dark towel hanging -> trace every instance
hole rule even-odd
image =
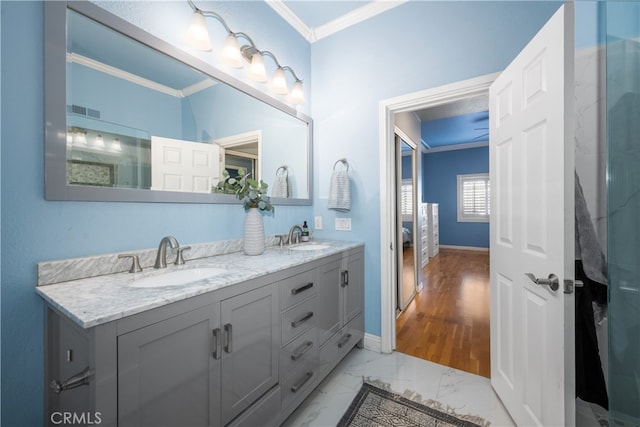
[[[607,287],[586,277],[581,260],[575,260],[575,279],[583,281],[584,287],[575,287],[575,341],[576,361],[575,365],[576,373],[576,396],[585,401],[597,404],[608,410],[608,396],[598,346],[592,302],[606,303]]]

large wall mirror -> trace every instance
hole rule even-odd
[[[266,182],[274,204],[311,205],[312,160],[312,120],[294,109],[227,75],[200,60],[88,2],[57,2],[45,2],[45,114],[46,126],[45,191],[47,200],[138,201],[213,203],[236,203],[235,196],[216,193],[212,190],[221,178],[225,168],[232,176],[241,167],[250,171],[253,176]]]

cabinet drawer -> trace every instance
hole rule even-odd
[[[316,270],[315,269],[291,277],[284,280],[280,283],[280,292],[281,308],[284,310],[292,306],[313,295],[317,294],[318,290]]]
[[[349,332],[349,328],[345,326],[328,341],[325,345],[320,348],[319,355],[320,374],[323,376],[333,369],[339,361],[353,346],[357,340],[355,335]]]
[[[286,345],[289,341],[317,324],[317,298],[314,297],[290,309],[282,314],[281,328],[282,336],[282,343]]]
[[[317,328],[314,327],[309,329],[304,333],[287,345],[281,350],[280,365],[280,371],[283,378],[288,376],[300,366],[310,362],[316,365],[318,352],[317,341]]]
[[[300,366],[289,376],[282,383],[282,413],[288,413],[288,409],[293,406],[297,406],[308,394],[312,390],[318,379],[318,365],[314,362],[306,362],[305,364]]]
[[[278,426],[281,413],[280,409],[281,393],[281,386],[277,386],[267,393],[232,422],[227,427],[237,427],[256,426],[273,427]]]

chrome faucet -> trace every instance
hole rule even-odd
[[[157,254],[154,266],[157,269],[162,268],[166,268],[167,264],[166,263],[166,247],[168,243],[173,250],[179,247],[178,242],[175,237],[171,236],[167,236],[163,237],[159,245]]]
[[[299,243],[299,236],[300,236],[302,232],[302,228],[301,226],[296,224],[292,226],[289,232],[288,237],[288,242],[290,245],[293,244],[293,239],[295,235],[295,243]],[[299,233],[295,233],[296,228],[300,231]]]

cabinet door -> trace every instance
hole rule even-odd
[[[217,425],[217,406],[214,402],[217,397],[216,391],[219,386],[219,371],[218,360],[213,358],[214,344],[213,331],[218,327],[216,323],[217,311],[215,306],[209,306],[173,317],[118,337],[118,426],[161,426],[165,425],[198,426]]]
[[[338,331],[341,326],[342,317],[341,319],[340,295],[341,291],[340,282],[340,277],[341,261],[338,260],[319,267],[318,305],[319,305],[317,322],[318,332],[318,340],[320,345],[327,341],[332,335]]]
[[[362,312],[364,301],[364,257],[362,251],[349,253],[346,263],[347,281],[346,285],[342,286],[343,290],[344,304],[344,320],[342,326],[350,321]]]
[[[221,301],[221,323],[223,327],[223,347],[221,396],[222,424],[225,425],[253,403],[278,382],[278,370],[280,341],[279,308],[278,299],[279,295],[277,284],[273,284]]]

